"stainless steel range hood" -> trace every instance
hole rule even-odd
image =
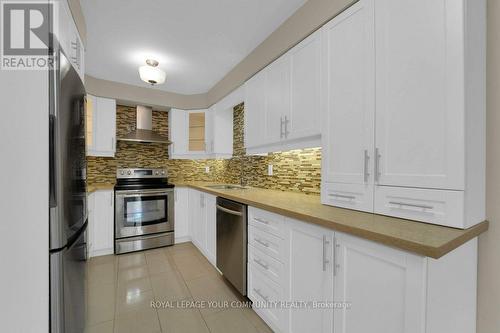
[[[166,137],[152,130],[152,109],[153,108],[139,105],[137,106],[136,117],[137,129],[129,133],[122,137],[118,138],[119,141],[123,141],[143,143],[158,143],[171,144],[172,142]]]

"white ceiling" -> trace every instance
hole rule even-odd
[[[99,78],[146,87],[151,87],[139,79],[138,69],[148,57],[156,58],[160,63],[159,67],[167,71],[166,83],[154,88],[184,94],[192,94],[205,93],[211,88],[302,5],[307,0],[81,0],[87,27],[86,74]]]

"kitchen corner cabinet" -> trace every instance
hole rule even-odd
[[[458,228],[467,228],[484,220],[485,188],[485,1],[459,0],[427,0],[416,2],[409,0],[361,0],[321,28],[323,35],[323,63],[326,75],[323,82],[324,106],[322,193],[322,203]],[[426,21],[423,28],[419,23]]]
[[[170,139],[173,143],[169,147],[169,155],[171,159],[200,159],[207,158],[206,143],[206,139],[205,135],[206,131],[206,109],[194,110],[187,110],[171,109],[169,113],[169,117]]]
[[[299,301],[310,301],[309,305],[329,305],[322,308],[292,308],[260,307],[255,303],[255,311],[275,332],[357,333],[361,332],[388,333],[436,333],[449,332],[468,333],[475,332],[476,311],[477,239],[472,240],[439,259],[431,259],[353,236],[261,210],[249,206],[248,297],[255,302],[278,301],[292,302]]]
[[[116,149],[116,101],[113,99],[98,97],[90,95],[87,95],[86,110],[86,136],[87,156],[115,157]]]
[[[215,104],[210,109],[188,110],[171,109],[169,113],[169,118],[170,138],[173,143],[169,146],[170,159],[196,159],[219,158],[232,158],[233,124],[233,112],[232,108],[221,109]]]
[[[114,253],[114,190],[98,190],[88,195],[88,250],[90,257],[105,255]]]
[[[248,153],[265,153],[275,151],[314,147],[320,146],[320,98],[321,70],[320,66],[321,48],[321,37],[317,31],[269,65],[245,83],[245,145]]]

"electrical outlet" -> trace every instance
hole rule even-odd
[[[209,173],[210,172],[210,168],[211,167],[207,166],[205,168],[205,173]]]
[[[273,166],[274,165],[270,164],[268,166],[268,176],[272,176],[273,174]]]

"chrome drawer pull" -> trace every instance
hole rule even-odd
[[[260,289],[253,288],[253,290],[256,294],[267,302],[269,301],[269,297],[264,296],[260,291]]]
[[[269,266],[268,265],[263,263],[259,260],[258,259],[254,259],[254,262],[261,266],[262,267],[267,270],[269,269]]]
[[[417,208],[427,209],[431,209],[435,208],[433,206],[425,205],[409,204],[411,203],[398,202],[390,201],[389,204],[397,205],[401,206],[405,206]]]
[[[364,152],[364,182],[367,183],[369,179],[370,173],[368,171],[368,163],[369,159],[368,150],[365,149]]]
[[[326,271],[326,266],[329,262],[330,261],[326,258],[327,254],[326,251],[327,253],[326,247],[329,243],[326,236],[324,234],[323,237],[323,246],[322,250],[323,260],[322,262],[323,266],[323,271]]]
[[[352,200],[356,198],[355,196],[344,195],[338,194],[327,194],[330,196],[335,197],[348,199],[352,199]]]
[[[268,243],[256,238],[254,238],[255,241],[260,244],[266,247],[269,247],[269,243]]]
[[[254,218],[255,221],[268,225],[269,223],[268,221],[258,218]]]

